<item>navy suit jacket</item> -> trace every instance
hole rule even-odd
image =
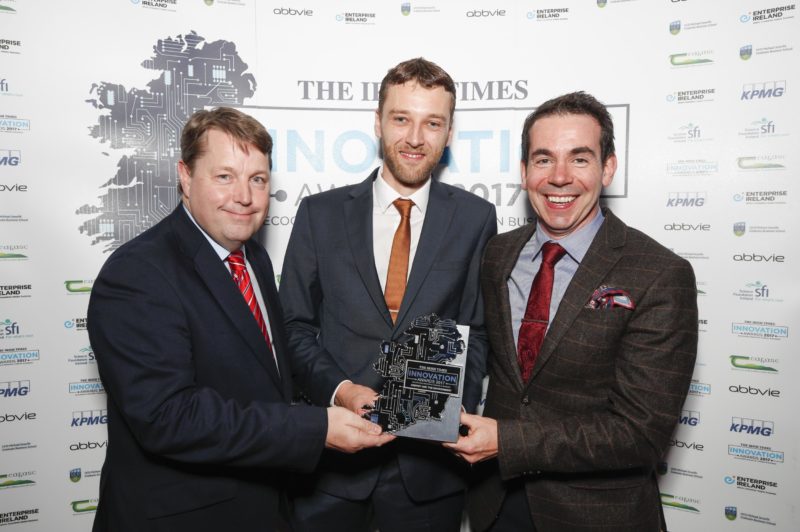
[[[328,404],[337,385],[345,379],[379,390],[382,382],[372,367],[383,340],[397,339],[416,316],[432,313],[471,326],[463,401],[466,408],[472,412],[480,399],[488,346],[484,326],[484,312],[479,286],[480,257],[487,240],[496,233],[496,216],[494,206],[474,195],[432,180],[424,223],[396,324],[392,322],[377,275],[372,246],[373,181],[377,176],[377,170],[360,184],[339,188],[305,198],[299,206],[282,273],[280,291],[297,380],[308,397],[316,404]],[[337,496],[358,500],[367,498],[376,484],[381,464],[396,453],[405,487],[414,500],[428,500],[464,489],[463,466],[437,444],[401,438],[382,448],[366,450],[351,456],[326,450],[316,486]]]
[[[277,469],[311,470],[320,458],[327,429],[327,415],[323,408],[290,406],[291,380],[283,322],[271,264],[265,250],[253,240],[246,243],[246,253],[259,284],[268,314],[280,374],[252,315],[225,265],[181,206],[155,226],[116,250],[104,265],[93,286],[88,313],[88,328],[100,375],[108,395],[108,448],[100,483],[100,499],[94,531],[272,530],[279,521],[279,492],[285,482]]]

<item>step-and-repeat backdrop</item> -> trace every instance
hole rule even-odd
[[[608,105],[616,125],[620,169],[604,200],[623,218],[690,260],[698,276],[700,347],[693,383],[668,451],[659,468],[663,504],[671,531],[724,530],[798,530],[799,452],[797,335],[800,318],[797,229],[800,19],[795,3],[778,0],[632,0],[426,1],[86,0],[79,2],[0,0],[0,526],[29,531],[89,531],[98,499],[98,479],[106,447],[106,401],[86,332],[86,306],[96,272],[114,249],[162,219],[175,207],[179,132],[194,110],[216,105],[234,105],[263,121],[275,139],[272,203],[262,237],[279,272],[298,202],[309,194],[360,181],[379,163],[373,120],[378,85],[386,70],[401,60],[421,55],[445,67],[457,82],[456,129],[439,178],[495,203],[500,232],[528,223],[531,214],[519,185],[519,137],[524,116],[544,100],[575,89],[591,92]]]

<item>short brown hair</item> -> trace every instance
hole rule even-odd
[[[262,124],[252,117],[236,109],[225,107],[219,107],[212,110],[199,110],[191,116],[182,131],[180,144],[181,148],[181,158],[191,171],[193,170],[195,161],[203,155],[206,146],[205,139],[207,130],[216,129],[228,134],[241,145],[252,145],[267,157],[270,170],[272,167],[271,152],[273,144],[271,137]]]
[[[547,101],[530,113],[524,122],[521,141],[521,161],[527,165],[530,139],[530,131],[536,120],[553,115],[587,115],[595,118],[601,127],[600,143],[601,155],[601,162],[605,163],[608,158],[615,153],[613,122],[605,106],[591,95],[581,91],[566,94]]]
[[[452,95],[450,114],[451,122],[454,114],[456,95],[456,90],[454,82],[448,73],[436,64],[421,57],[417,57],[400,63],[388,71],[381,83],[379,91],[378,113],[381,114],[389,86],[396,85],[401,85],[413,80],[426,89],[441,87]]]

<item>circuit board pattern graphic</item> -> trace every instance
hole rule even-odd
[[[453,319],[440,319],[435,313],[415,318],[399,342],[381,342],[381,355],[372,367],[386,379],[375,407],[369,414],[369,420],[382,426],[385,431],[394,432],[408,427],[420,421],[440,421],[449,396],[458,394],[458,382],[461,377],[460,368],[446,365],[464,352],[465,345]],[[423,371],[433,376],[426,379],[428,390],[409,386],[409,375],[412,368],[438,368],[440,371]]]
[[[79,230],[92,238],[92,245],[104,244],[104,251],[112,251],[159,221],[172,211],[178,202],[176,163],[180,157],[180,132],[192,113],[207,106],[240,105],[256,91],[256,81],[252,74],[246,72],[248,65],[240,59],[234,43],[222,39],[207,44],[203,37],[192,31],[188,34],[158,40],[153,49],[153,55],[140,64],[145,68],[157,72],[159,76],[149,82],[146,89],[126,88],[120,84],[107,82],[93,83],[89,92],[95,97],[86,101],[100,111],[97,123],[89,128],[90,135],[111,148],[128,151],[118,161],[116,174],[101,186],[100,204],[84,204],[75,212],[79,215],[95,215],[80,225]]]

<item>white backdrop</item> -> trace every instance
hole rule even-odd
[[[799,425],[791,411],[799,400],[791,379],[800,372],[792,339],[800,320],[800,292],[790,270],[800,247],[790,236],[799,224],[793,206],[797,168],[798,19],[795,4],[769,0],[712,2],[695,0],[491,1],[369,2],[365,0],[280,2],[247,0],[86,0],[82,2],[0,0],[0,441],[0,525],[30,524],[25,531],[90,530],[105,446],[105,399],[85,330],[86,305],[94,276],[111,251],[163,217],[176,203],[177,137],[188,114],[204,106],[235,105],[261,120],[275,137],[273,199],[263,238],[279,272],[297,204],[304,195],[362,180],[379,162],[372,128],[377,86],[388,67],[420,54],[446,68],[458,83],[456,129],[441,179],[483,196],[497,205],[500,232],[522,225],[531,214],[519,186],[519,136],[524,115],[547,98],[584,89],[608,104],[615,121],[621,166],[605,200],[624,221],[643,230],[691,261],[698,278],[701,340],[693,387],[660,472],[662,497],[670,530],[798,530]]]

